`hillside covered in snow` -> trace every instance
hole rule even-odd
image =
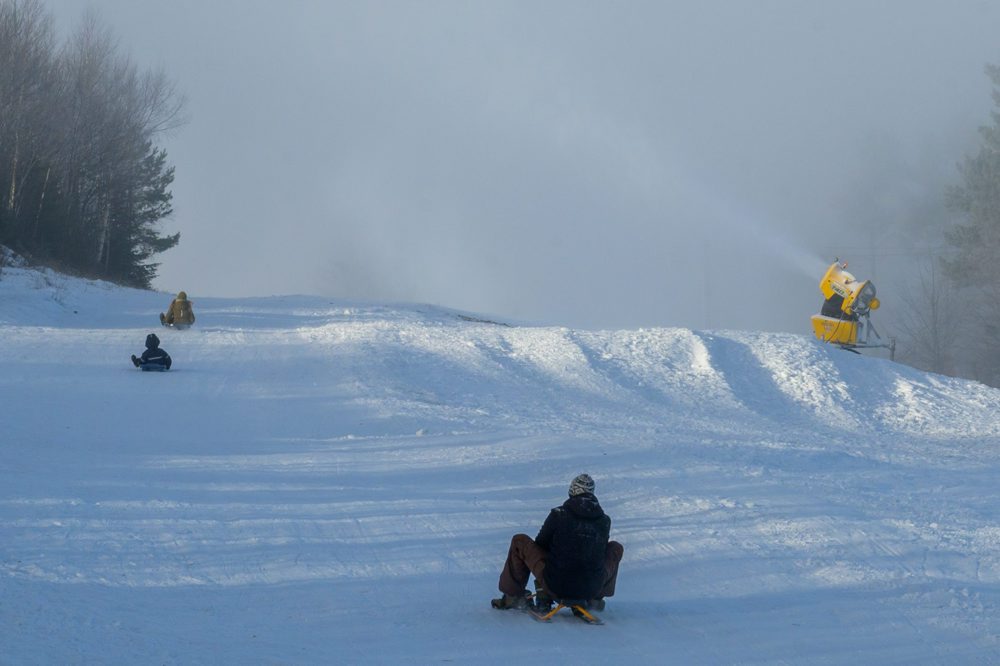
[[[518,325],[430,306],[359,303],[316,297],[206,298],[187,286],[199,321],[190,331],[163,330],[156,319],[171,297],[8,266],[0,286],[0,664],[104,663],[307,664],[355,663],[913,664],[1000,662],[1000,390],[826,347],[803,335],[676,329],[597,331]],[[578,472],[589,472],[625,552],[618,587],[597,628],[562,615],[549,624],[489,608],[511,534],[535,531]],[[140,373],[128,361],[154,331],[175,362],[169,373]]]

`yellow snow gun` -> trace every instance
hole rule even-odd
[[[881,338],[869,319],[871,311],[879,309],[880,304],[874,284],[869,280],[858,281],[847,269],[847,262],[841,263],[838,258],[828,269],[820,281],[819,287],[824,297],[821,312],[811,318],[815,335],[822,342],[835,344],[853,351],[859,348],[887,348],[894,352],[894,340],[887,344],[881,342]],[[870,340],[874,334],[876,341]]]

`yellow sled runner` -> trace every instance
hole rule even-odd
[[[552,609],[547,612],[531,609],[528,610],[536,620],[543,622],[549,622],[561,609],[568,608],[572,610],[573,615],[590,624],[597,625],[602,625],[603,621],[588,610],[586,606],[586,602],[574,601],[559,601]]]

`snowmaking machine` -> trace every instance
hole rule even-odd
[[[855,351],[860,348],[885,348],[890,350],[890,355],[894,356],[895,339],[888,344],[881,342],[881,338],[870,321],[870,312],[878,309],[880,304],[874,284],[869,280],[860,281],[847,271],[847,262],[840,262],[838,258],[827,270],[819,284],[824,300],[820,313],[811,317],[815,336],[822,342],[836,344],[845,349]],[[874,334],[875,342],[870,338]]]

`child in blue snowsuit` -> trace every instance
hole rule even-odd
[[[145,370],[169,370],[173,361],[167,352],[159,347],[160,342],[157,336],[152,334],[147,335],[145,343],[146,349],[139,358],[132,354],[131,359],[135,367]]]

